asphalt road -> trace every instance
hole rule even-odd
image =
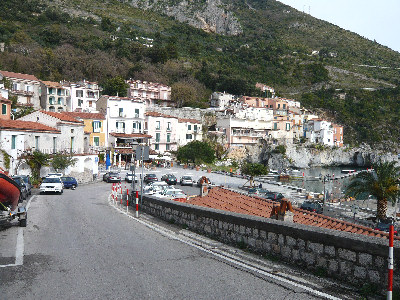
[[[179,228],[169,228],[171,234],[165,234],[127,216],[110,206],[107,197],[110,191],[110,184],[100,182],[79,186],[75,191],[65,190],[63,195],[34,195],[29,203],[28,227],[21,229],[15,223],[9,228],[1,227],[0,232],[0,299],[311,299],[318,298],[315,294],[296,286],[281,282],[248,270],[193,246],[174,237],[179,233]],[[151,221],[150,217],[142,216],[143,220]]]

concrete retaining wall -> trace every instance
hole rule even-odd
[[[228,244],[245,246],[254,252],[277,257],[286,262],[342,280],[355,285],[374,284],[380,289],[386,289],[387,274],[388,240],[380,238],[371,237],[304,225],[222,211],[171,201],[147,197],[143,197],[143,203],[142,208],[145,212],[167,221],[182,225],[191,230]],[[394,255],[395,259],[395,275],[399,266],[398,259],[400,255],[400,243],[395,241]],[[399,288],[399,276],[394,277],[394,282]]]

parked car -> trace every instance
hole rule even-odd
[[[272,200],[278,201],[284,198],[284,195],[280,193],[272,192],[268,192],[266,193],[265,194],[265,198]]]
[[[177,183],[177,177],[176,179],[175,175],[171,174],[166,174],[161,177],[161,181],[165,181],[167,184],[172,185],[176,185]]]
[[[248,190],[248,194],[251,195],[264,195],[271,192],[266,189],[257,187],[253,187],[255,188],[251,188]]]
[[[158,181],[158,179],[156,175],[157,174],[146,174],[143,179],[144,183],[148,184],[149,183],[154,181]]]
[[[12,176],[12,179],[18,184],[20,189],[20,193],[19,202],[22,202],[27,199],[27,198],[29,194],[27,187],[22,177],[18,176]]]
[[[45,177],[61,177],[64,175],[61,173],[50,173]]]
[[[103,175],[103,181],[106,181],[107,183],[114,182],[120,182],[121,180],[121,178],[118,172],[109,172]]]
[[[300,208],[308,211],[318,213],[322,213],[323,209],[321,204],[319,202],[305,201],[305,203],[304,201],[300,207]]]
[[[133,178],[134,178],[136,183],[138,182],[138,178],[135,174],[129,173],[127,173],[125,177],[125,181],[128,182],[132,182]]]
[[[145,186],[143,190],[144,194],[148,194],[150,195],[158,193],[170,187],[166,182],[162,181],[153,181],[155,182],[151,182]]]
[[[181,186],[188,185],[193,186],[194,181],[193,180],[191,176],[185,175],[180,178],[180,184]]]
[[[78,185],[78,184],[77,180],[73,177],[61,177],[62,183],[63,181],[64,188],[72,188],[70,189],[75,190]]]
[[[158,193],[154,194],[154,196],[165,199],[174,200],[172,199],[182,198],[186,198],[187,196],[182,190],[173,188],[172,189],[168,188]]]
[[[61,180],[61,177],[45,177],[42,182],[40,186],[40,193],[53,192],[57,192],[61,194],[63,193],[63,184]]]
[[[25,183],[26,188],[29,196],[30,195],[32,194],[32,186],[30,178],[28,175],[16,175],[12,177],[18,177],[22,178]]]

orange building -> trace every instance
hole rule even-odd
[[[344,146],[343,145],[343,126],[338,125],[336,124],[332,124],[333,130],[333,135],[334,145],[340,147]]]
[[[11,101],[5,98],[1,97],[0,98],[1,110],[0,119],[3,120],[10,120],[11,105]]]

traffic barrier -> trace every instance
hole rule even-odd
[[[388,282],[387,295],[387,299],[390,300],[392,299],[393,281],[393,249],[394,231],[394,227],[395,226],[391,225],[389,227],[389,248],[388,267]]]
[[[127,213],[129,213],[129,208],[128,210],[129,204],[129,193],[127,188],[126,191],[126,203]],[[126,184],[125,187],[126,189]]]
[[[139,209],[138,198],[138,191],[136,191],[136,211],[135,215],[137,219],[139,215],[138,214]]]

